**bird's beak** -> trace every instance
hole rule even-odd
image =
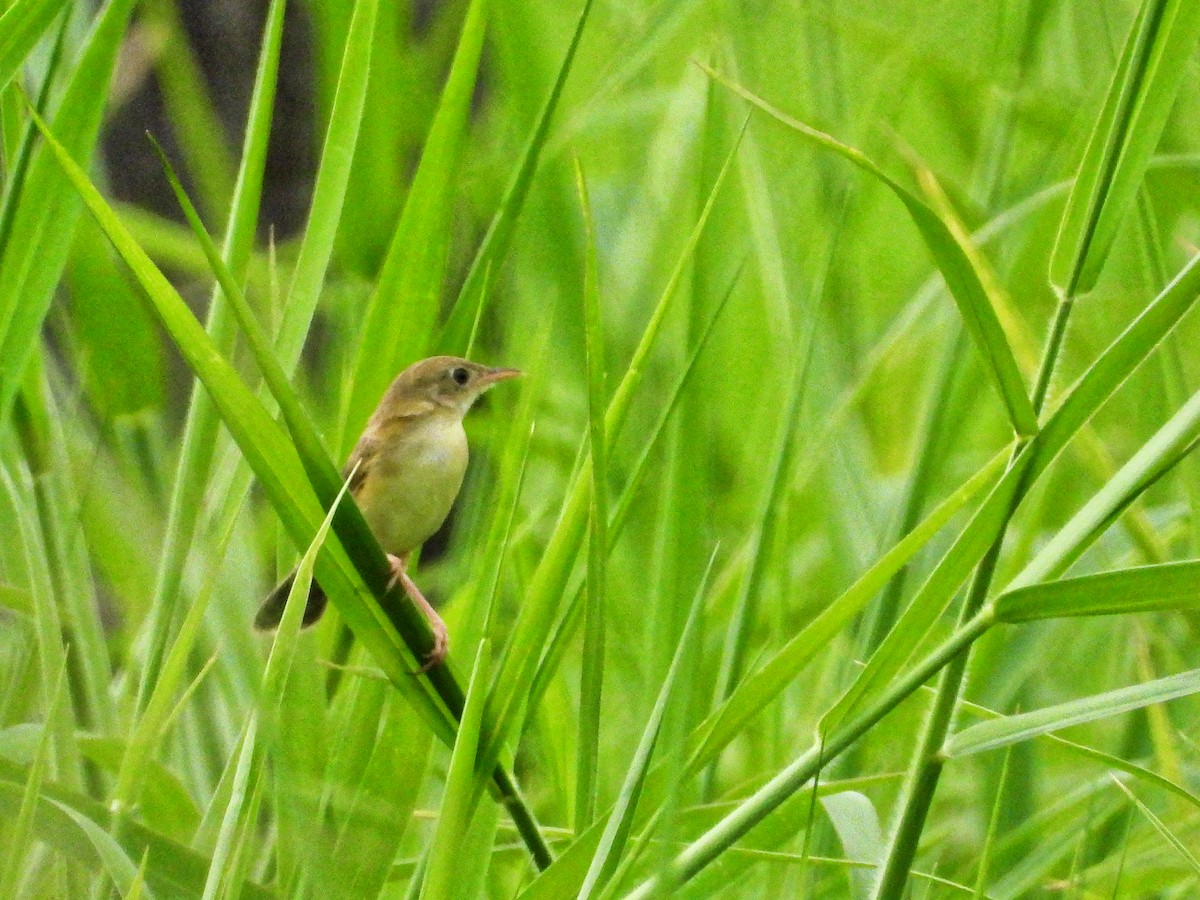
[[[523,374],[520,369],[499,367],[489,369],[481,375],[480,380],[486,388],[498,382],[521,376]]]

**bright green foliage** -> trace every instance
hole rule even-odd
[[[203,73],[213,48],[189,44],[190,2],[9,0],[0,24],[0,897],[470,898],[1191,896],[1200,892],[1199,484],[1200,404],[1200,6],[1190,0],[1005,3],[463,0],[453,3],[311,0],[241,5],[265,16],[242,129]],[[448,528],[411,566],[451,630],[449,664],[414,676],[432,639],[345,488],[344,455],[397,370],[431,353],[459,353],[526,372],[492,391],[466,421],[473,461]],[[158,78],[171,160],[138,178],[158,185],[175,218],[115,197],[108,175],[130,164],[104,136],[139,77]],[[263,199],[283,113],[309,115],[316,172],[294,232],[271,240]],[[301,559],[279,632],[251,630],[258,602]],[[311,577],[331,598],[318,626],[299,627]],[[305,91],[306,113],[282,101],[281,88]]]

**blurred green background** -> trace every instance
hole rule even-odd
[[[994,598],[1059,536],[1074,552],[1035,581],[1189,560],[1200,552],[1200,478],[1187,402],[1200,380],[1196,321],[1142,340],[1125,369],[1094,364],[1195,253],[1200,240],[1198,16],[1183,2],[1001,0],[997,3],[695,0],[574,3],[482,0],[160,0],[12,0],[0,24],[4,177],[0,255],[0,896],[578,896],[612,896],[674,878],[679,896],[959,896],[1188,897],[1200,882],[1197,703],[1099,700],[1059,740],[1016,731],[1001,750],[949,759],[919,825],[900,826],[935,680],[901,703],[884,697],[896,674],[952,635],[966,575],[1008,526],[983,594]],[[421,554],[417,579],[450,623],[454,684],[488,700],[481,731],[446,749],[412,707],[452,689],[398,678],[407,650],[385,660],[342,605],[314,629],[273,642],[249,628],[256,605],[312,538],[300,539],[240,432],[224,430],[193,375],[199,338],[180,337],[143,277],[105,237],[123,226],[199,320],[227,302],[145,132],[160,141],[217,244],[241,215],[225,257],[338,467],[380,391],[405,364],[439,351],[524,369],[528,377],[491,393],[467,422],[473,461],[454,513]],[[972,648],[956,726],[1038,710],[1197,667],[1195,613],[1200,580],[1182,590],[1137,616],[1058,619],[990,630]],[[1094,418],[1071,426],[1043,477],[1025,484],[919,630],[895,625],[1020,448],[978,336],[968,331],[922,214],[979,288],[1026,386],[1049,372],[1043,425],[1088,372],[1104,382]],[[865,692],[880,711],[863,738],[763,806],[754,792],[837,730],[813,733],[888,635],[909,654]],[[527,832],[481,790],[489,772],[470,772],[496,727],[506,729],[501,764],[514,774],[557,862],[539,876]],[[777,689],[757,694],[751,680],[864,574],[872,580],[854,610],[792,661]],[[31,119],[31,101],[116,214],[98,225]],[[262,369],[226,311],[212,344],[253,391]],[[595,850],[612,805],[637,795],[642,736],[658,740],[626,831]],[[1112,245],[1058,238],[1069,196]],[[1099,278],[1078,292],[1050,276],[1052,260],[1092,264]],[[915,841],[899,887],[875,880],[901,835]],[[756,828],[710,855],[705,840],[741,809]],[[722,709],[738,718],[725,743],[690,757]],[[270,10],[282,24],[278,69],[259,58]],[[301,507],[314,490],[289,454],[281,480]],[[1156,454],[1130,490],[1110,480],[1138,452]],[[1085,540],[1075,515],[1091,500],[1109,511]],[[850,163],[827,136],[859,151],[894,183]],[[1104,124],[1106,97],[1132,118],[1128,132]],[[1182,430],[1170,453],[1151,440],[1168,419]],[[703,603],[694,634],[682,640],[695,594]],[[1156,569],[1138,590],[1165,597]],[[1066,334],[1042,363],[1054,321]],[[367,552],[342,539],[355,567]],[[260,172],[243,148],[258,139]]]

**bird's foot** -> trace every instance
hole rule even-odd
[[[392,578],[388,585],[389,590],[398,583],[400,584],[413,602],[421,609],[431,628],[434,638],[434,645],[428,654],[424,663],[414,674],[419,675],[442,663],[447,656],[449,646],[448,631],[444,622],[407,573],[407,557],[398,557],[389,553],[388,557],[392,570]]]

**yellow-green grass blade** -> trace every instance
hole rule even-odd
[[[257,713],[251,713],[237,751],[237,763],[228,804],[220,826],[201,900],[214,900],[229,877],[236,874],[236,866],[230,866],[231,859],[236,863],[235,841],[257,749]]]
[[[584,225],[585,257],[582,297],[585,342],[586,382],[588,389],[588,450],[591,466],[587,569],[577,754],[575,831],[585,831],[595,814],[601,719],[602,689],[604,677],[606,619],[606,576],[609,546],[606,532],[608,523],[607,452],[604,419],[606,398],[603,325],[598,280],[594,224],[584,171],[576,158],[575,171]]]
[[[436,344],[438,352],[457,353],[469,343],[467,336],[471,331],[471,323],[478,320],[487,300],[488,281],[494,281],[509,251],[518,219],[530,190],[565,85],[573,64],[594,0],[584,0],[565,54],[557,72],[553,86],[542,107],[497,209],[480,244]]]
[[[724,76],[702,65],[710,76],[774,119],[817,145],[835,152],[862,170],[876,177],[892,191],[905,207],[945,280],[977,349],[987,363],[987,370],[1003,401],[1014,430],[1018,436],[1030,436],[1038,430],[1037,418],[1011,348],[977,272],[955,234],[931,207],[889,175],[876,163],[860,151],[789,116]]]
[[[213,448],[218,434],[219,417],[205,389],[197,382],[191,392],[181,442],[180,454],[171,491],[163,546],[160,554],[149,623],[149,644],[139,684],[136,706],[139,712],[144,710],[154,686],[169,637],[182,585],[183,571],[192,542],[209,477]],[[278,72],[286,0],[272,0],[266,19],[246,128],[242,156],[230,209],[222,255],[230,270],[241,278],[252,251],[260,201]],[[211,296],[206,328],[220,352],[232,352],[237,324],[218,284]]]
[[[346,387],[340,449],[348,450],[396,373],[405,365],[421,357],[433,340],[446,263],[454,190],[459,174],[459,162],[487,24],[489,0],[470,0],[451,69],[416,172],[375,287],[361,317],[362,324],[355,366]]]
[[[477,653],[467,692],[466,704],[452,754],[436,827],[427,860],[425,875],[420,895],[423,900],[451,900],[459,895],[459,874],[464,866],[471,866],[471,861],[463,858],[467,835],[471,827],[478,777],[476,773],[476,758],[480,746],[482,718],[488,684],[487,669],[490,663],[490,643],[484,638]]]
[[[1050,279],[1067,298],[1091,291],[1120,229],[1131,209],[1151,156],[1156,149],[1200,35],[1200,7],[1186,0],[1144,0],[1128,35],[1101,110],[1081,160],[1074,185],[1067,202],[1050,265]]]
[[[0,418],[6,417],[37,339],[70,248],[79,207],[69,182],[61,175],[51,154],[39,151],[31,162],[21,190],[26,197],[37,197],[37,203],[18,203],[0,267]],[[133,0],[111,0],[100,12],[54,112],[54,121],[71,156],[77,160],[90,160],[96,141],[115,61],[133,5]]]
[[[51,707],[47,693],[56,682],[59,671],[68,671],[68,649],[63,643],[62,620],[53,590],[53,579],[48,567],[49,560],[37,519],[36,505],[25,478],[17,479],[23,467],[10,451],[0,467],[0,505],[7,506],[15,526],[10,534],[22,561],[24,586],[28,591],[36,641],[39,692],[45,699],[46,725],[53,733],[52,750],[55,776],[67,786],[75,789],[83,784],[81,760],[75,740],[76,721],[70,678],[67,683],[67,702]]]
[[[110,689],[112,666],[93,586],[86,575],[88,559],[80,541],[72,500],[78,493],[65,449],[66,431],[45,379],[38,355],[27,369],[25,383],[14,407],[14,424],[33,478],[33,493],[45,551],[47,568],[55,594],[59,598],[65,642],[74,648],[72,690],[80,710],[80,725],[103,730],[114,723],[115,711]]]
[[[943,752],[950,759],[998,749],[1076,725],[1094,721],[1200,692],[1200,669],[1192,671],[1094,695],[1075,699],[1049,707],[999,718],[969,726],[950,737]]]
[[[1186,561],[1144,566],[1025,586],[1001,594],[991,604],[998,621],[1013,623],[1063,617],[1106,615],[1194,608],[1200,607],[1200,561]]]
[[[1200,392],[1193,395],[1063,527],[1054,536],[1005,588],[1011,590],[1060,576],[1138,497],[1192,453],[1200,436]]]

